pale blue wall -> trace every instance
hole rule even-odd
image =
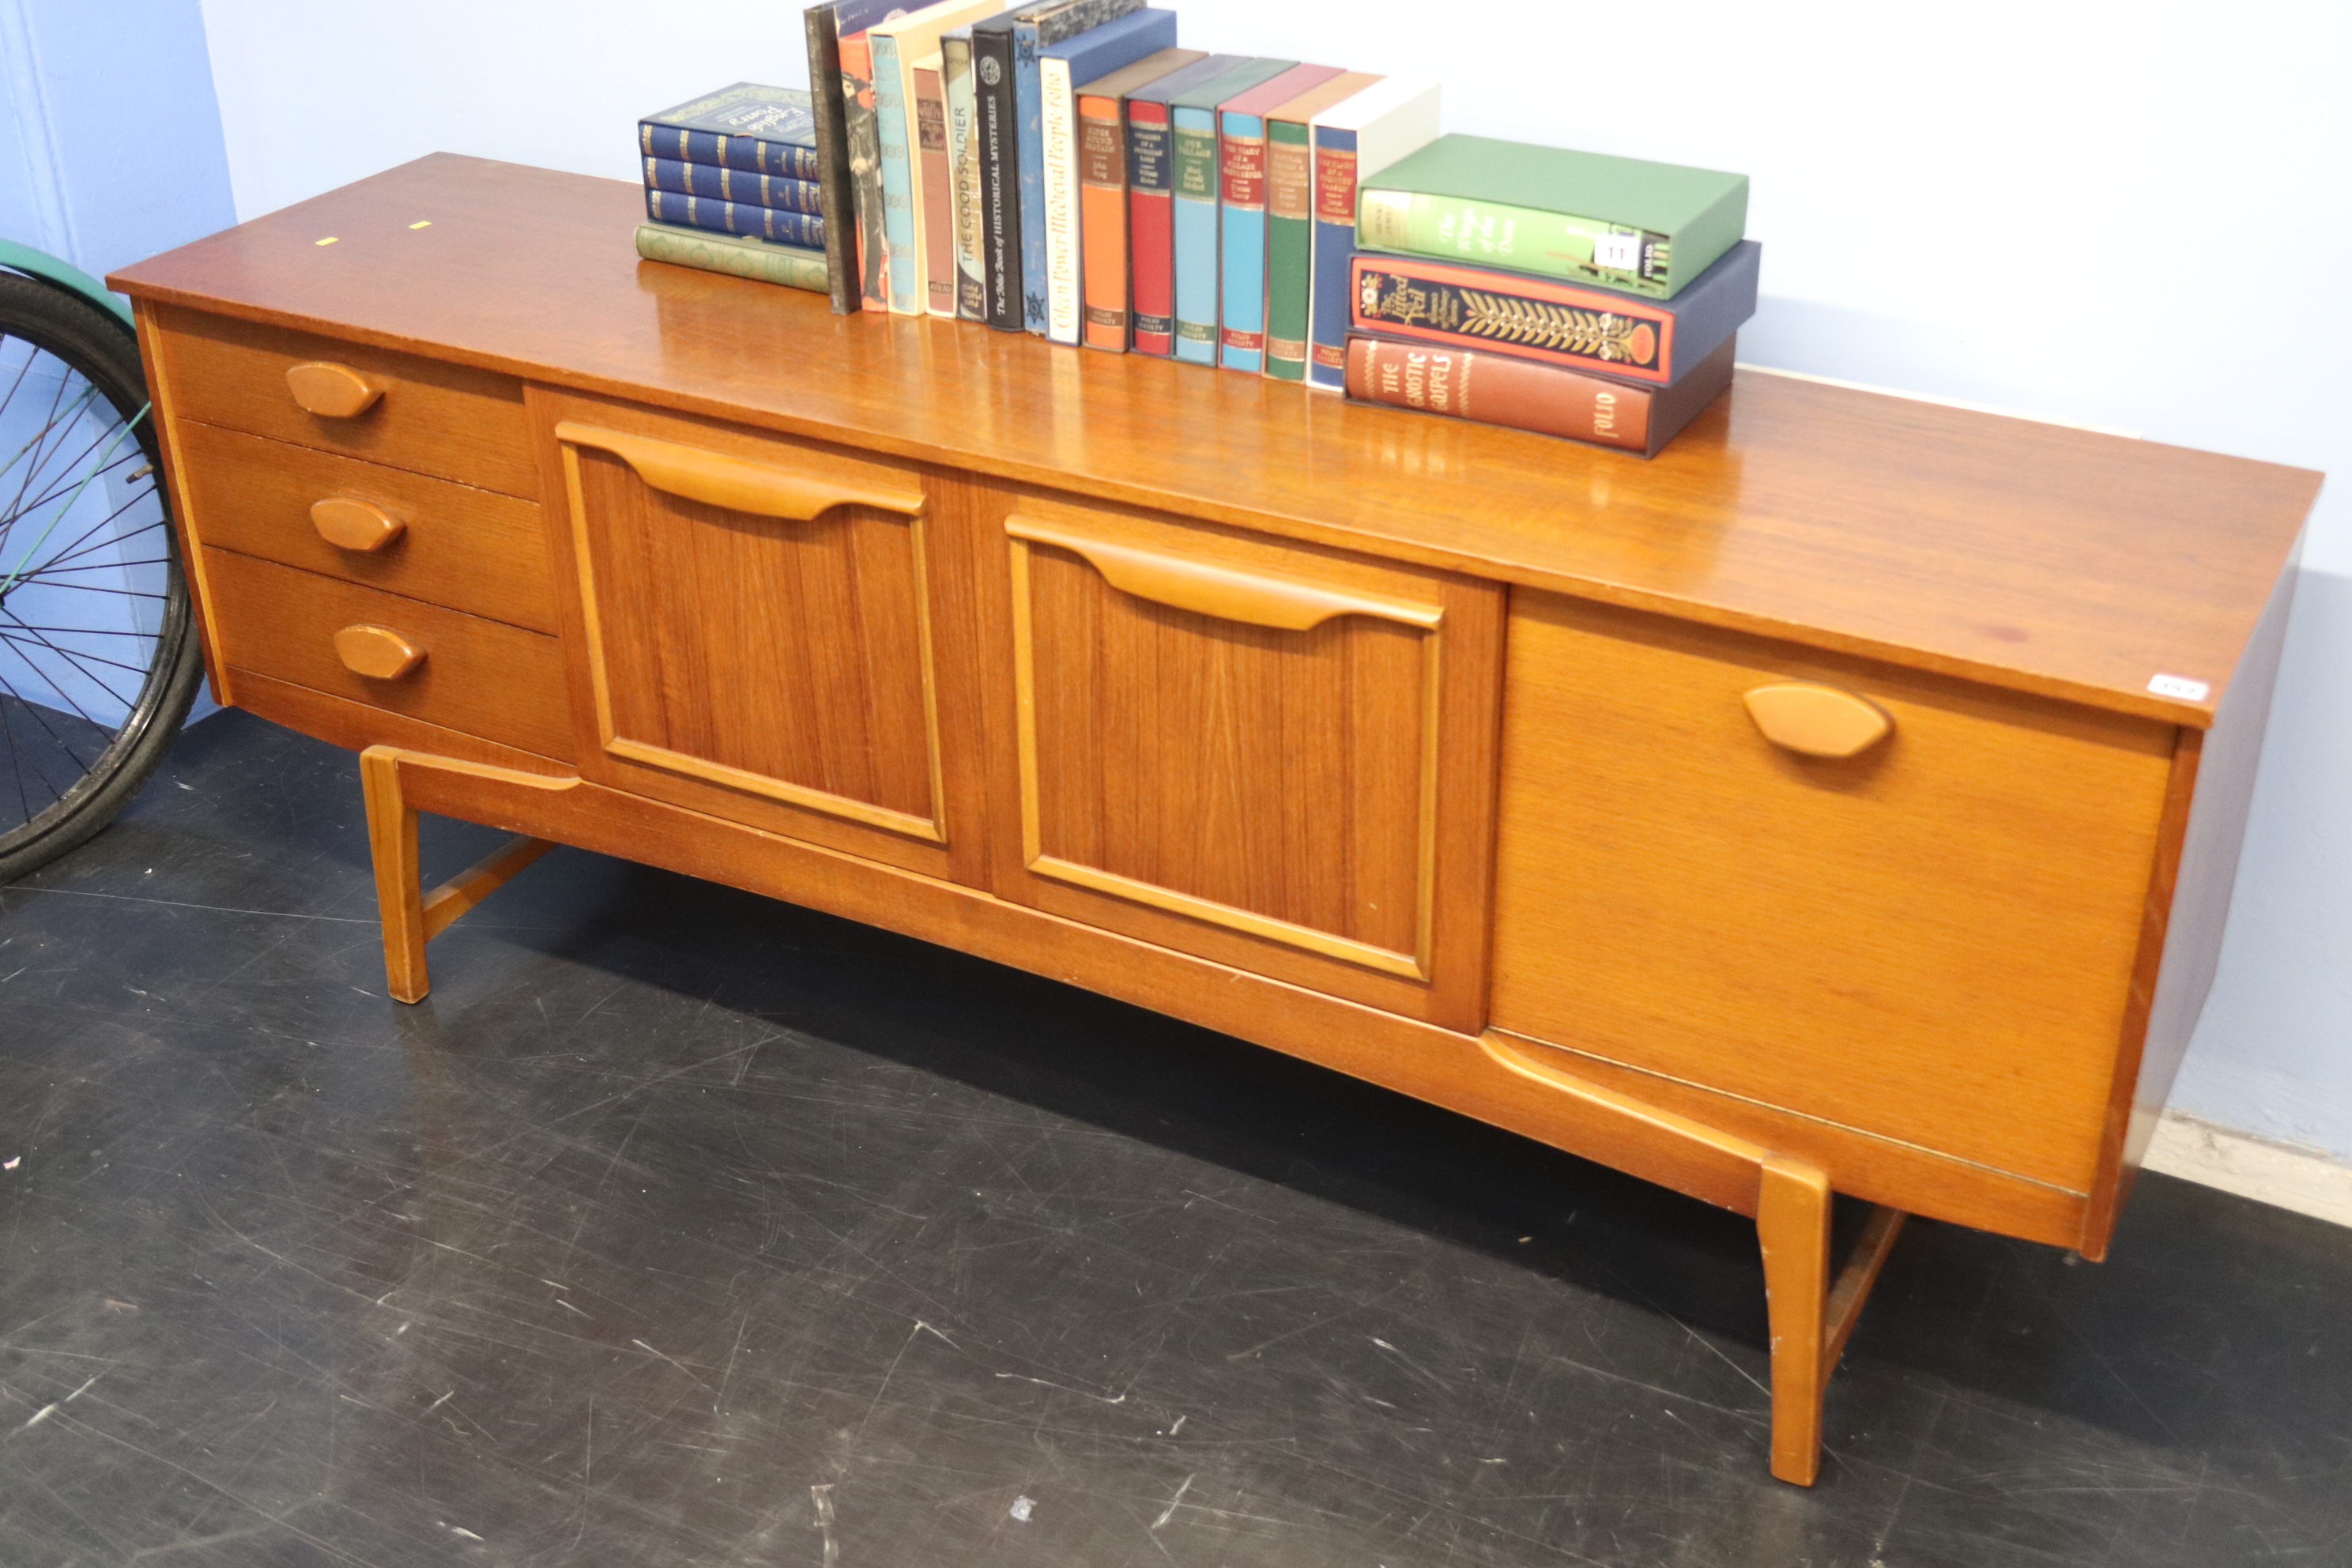
[[[94,275],[205,235],[236,221],[229,171],[200,5],[188,0],[0,0],[0,79],[6,99],[0,110],[0,234],[59,256]],[[102,719],[110,716],[105,697],[81,689],[78,703]],[[192,719],[215,710],[202,695]],[[17,671],[17,684],[30,696],[37,690]]]

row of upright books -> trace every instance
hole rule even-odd
[[[956,318],[1108,351],[1153,354],[1347,392],[1353,397],[1654,452],[1730,382],[1736,330],[1754,310],[1760,247],[1742,239],[1748,182],[1736,174],[1441,133],[1437,83],[1177,47],[1175,13],[1129,0],[1045,0],[1008,12],[1001,0],[950,0],[893,16],[882,0],[838,0],[806,12],[814,94],[741,84],[642,122],[649,221],[638,235],[642,255],[831,291],[835,308]]]

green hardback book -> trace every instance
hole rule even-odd
[[[648,222],[637,226],[635,246],[641,258],[824,293],[830,289],[825,252],[784,246],[702,230]]]
[[[1669,298],[1743,238],[1748,184],[1745,175],[1450,133],[1365,180],[1359,193],[1358,242],[1360,248],[1398,252],[1507,268],[1656,298]]]

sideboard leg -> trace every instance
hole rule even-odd
[[[360,766],[383,935],[388,994],[404,1004],[420,1002],[430,989],[425,957],[425,931],[418,857],[416,813],[405,804],[400,782],[398,753],[390,747],[372,747],[361,754]]]
[[[1772,1408],[1771,1474],[1797,1485],[1812,1485],[1819,1470],[1821,1411],[1824,1383],[1825,1316],[1828,1298],[1832,1190],[1821,1168],[1774,1153],[1762,1160],[1757,1221],[1766,1278],[1769,1325]]]
[[[1771,1346],[1772,1399],[1772,1475],[1798,1485],[1811,1485],[1818,1477],[1822,1396],[1906,1215],[1884,1205],[1873,1209],[1849,1257],[1832,1283],[1828,1266],[1832,1194],[1824,1172],[1801,1161],[1768,1154],[1763,1161],[1757,1220],[1765,1268]]]
[[[400,771],[404,755],[394,748],[379,745],[361,753],[361,772],[384,945],[388,993],[403,1003],[420,1002],[430,989],[425,945],[459,917],[553,847],[551,841],[519,834],[469,868],[429,892],[421,890],[415,811],[406,804]]]

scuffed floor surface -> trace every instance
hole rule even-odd
[[[2352,1233],[2151,1176],[2105,1266],[1935,1224],[1906,1233],[1832,1389],[1824,1480],[1808,1492],[1767,1479],[1762,1298],[1751,1230],[1734,1217],[1316,1068],[1043,981],[743,894],[562,849],[435,944],[436,994],[414,1010],[383,999],[353,759],[233,712],[194,730],[129,818],[0,901],[0,1563],[9,1567],[503,1564],[840,1568],[1421,1568],[1424,1565],[2176,1565],[2352,1563]],[[493,841],[479,828],[427,823],[428,869],[455,870]]]

